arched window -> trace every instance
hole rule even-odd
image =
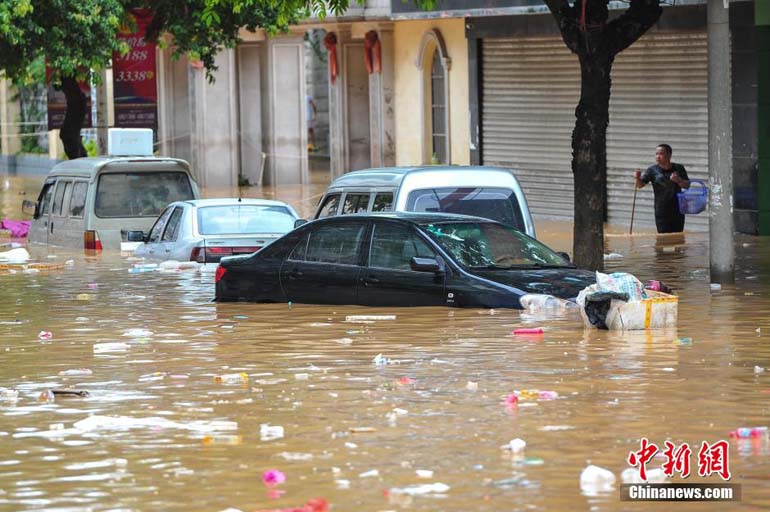
[[[451,163],[449,100],[449,78],[448,74],[451,61],[446,52],[446,48],[442,37],[439,31],[433,29],[424,34],[416,64],[421,75],[422,133],[422,157],[424,163],[436,163],[447,164]]]
[[[445,73],[440,61],[439,51],[434,51],[433,56],[431,70],[431,98],[430,96],[432,130],[431,131],[431,160],[437,163],[445,164],[449,162],[448,145],[447,120],[446,116],[447,104],[447,100],[445,92]]]

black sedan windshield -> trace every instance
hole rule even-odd
[[[441,223],[426,225],[425,230],[464,267],[475,268],[557,267],[570,266],[565,259],[534,239],[510,227],[492,223],[456,222],[458,223]]]

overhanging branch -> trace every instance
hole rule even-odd
[[[611,22],[607,28],[607,36],[610,38],[611,48],[614,54],[620,53],[635,42],[655,24],[659,19],[662,13],[662,9],[660,6],[660,0],[631,0],[629,8],[620,16]]]
[[[579,44],[579,33],[574,8],[570,6],[568,0],[543,0],[551,12],[556,22],[566,46],[574,53],[578,53]]]

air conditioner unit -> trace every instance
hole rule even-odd
[[[108,154],[112,156],[153,156],[153,130],[141,128],[112,128],[108,130]]]

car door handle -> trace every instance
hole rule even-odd
[[[301,277],[305,274],[303,272],[297,269],[292,269],[287,273],[290,280],[291,279],[296,279]]]
[[[364,286],[375,285],[380,283],[380,280],[376,278],[370,277],[366,277],[368,278],[362,278],[361,281],[362,282]]]

